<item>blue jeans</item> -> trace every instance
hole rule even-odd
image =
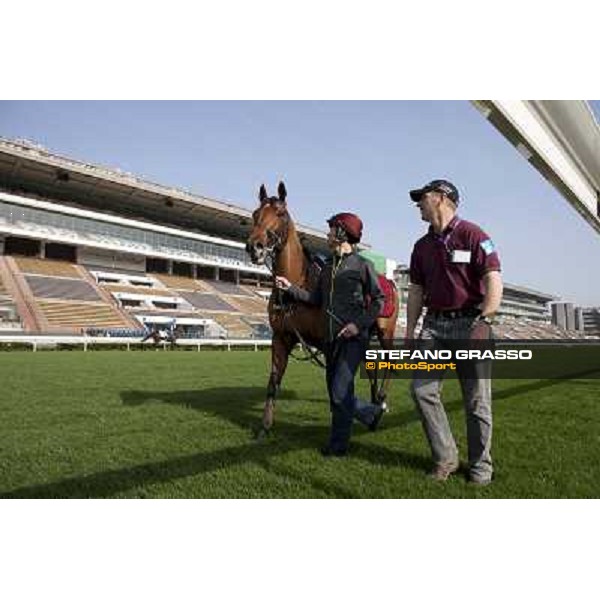
[[[326,362],[326,379],[331,411],[331,428],[329,444],[331,448],[337,451],[345,451],[348,446],[352,429],[353,417],[368,427],[382,408],[374,404],[361,401],[355,396],[354,383],[355,376],[361,361],[363,359],[366,342],[361,336],[345,340],[341,339],[325,348]]]

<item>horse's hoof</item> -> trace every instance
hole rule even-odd
[[[375,404],[381,407],[382,407],[383,410],[387,412],[388,408],[385,395],[379,396],[379,394],[376,398]]]
[[[263,425],[260,425],[259,427],[254,430],[253,435],[255,440],[258,441],[262,440],[268,437],[271,432],[271,428],[267,428]]]

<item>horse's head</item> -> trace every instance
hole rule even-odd
[[[290,218],[287,208],[286,199],[287,193],[284,183],[280,182],[278,186],[278,196],[268,197],[265,186],[261,185],[259,192],[260,205],[253,213],[253,226],[246,245],[246,250],[254,264],[263,265],[268,256],[272,257],[286,245]]]

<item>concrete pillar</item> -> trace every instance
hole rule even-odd
[[[565,311],[566,325],[566,329],[570,331],[575,330],[575,314],[574,307],[572,303],[565,303]]]

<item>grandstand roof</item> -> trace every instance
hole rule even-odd
[[[518,286],[512,283],[504,282],[504,292],[510,292],[517,296],[527,296],[537,301],[548,302],[559,300],[558,296],[535,290],[534,289],[522,286]]]
[[[525,158],[535,168],[550,182],[596,231],[600,232],[600,127],[587,101],[567,100],[532,101],[516,100],[486,100],[472,102],[482,113]]]
[[[59,201],[104,212],[145,219],[153,223],[174,225],[189,230],[220,236],[239,241],[245,241],[250,230],[252,220],[251,211],[225,202],[212,199],[180,189],[150,182],[129,173],[83,162],[51,153],[42,146],[23,140],[11,140],[0,137],[0,184],[14,191],[38,194],[48,201]],[[325,233],[309,227],[297,224],[298,231],[303,241],[313,250],[325,251],[327,247]]]

